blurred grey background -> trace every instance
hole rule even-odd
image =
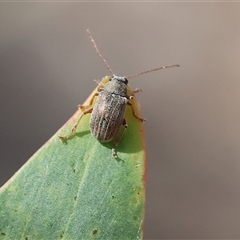
[[[27,160],[40,147],[69,119],[76,110],[78,104],[82,103],[96,86],[92,79],[100,79],[109,73],[96,54],[86,34],[86,28],[90,29],[103,55],[117,75],[127,75],[163,65],[172,64],[181,64],[180,68],[167,69],[130,79],[130,85],[134,88],[138,87],[144,90],[137,96],[141,106],[142,114],[147,120],[145,127],[147,147],[147,162],[148,172],[146,213],[144,239],[155,239],[240,238],[240,13],[240,3],[62,3],[0,3],[0,167],[0,182],[2,186]]]

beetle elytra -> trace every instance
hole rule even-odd
[[[91,133],[98,141],[103,142],[109,142],[115,139],[115,146],[112,150],[112,157],[117,158],[117,154],[115,148],[119,143],[127,127],[127,123],[124,117],[125,111],[128,106],[131,107],[131,110],[134,117],[140,121],[144,122],[146,120],[137,116],[131,103],[129,100],[133,98],[135,93],[136,93],[142,90],[138,89],[134,90],[131,95],[128,95],[127,89],[128,83],[128,79],[137,76],[147,73],[167,68],[176,67],[180,65],[176,65],[164,66],[160,67],[124,77],[116,76],[111,69],[108,64],[99,51],[97,46],[88,29],[87,32],[90,39],[98,55],[104,63],[107,68],[112,75],[108,83],[101,85],[101,83],[98,83],[97,91],[92,98],[88,106],[79,105],[79,109],[83,112],[72,129],[71,133],[65,136],[58,137],[63,141],[67,140],[71,137],[76,133],[77,127],[81,120],[83,116],[87,114],[91,114],[90,121],[90,129]],[[124,128],[119,135],[119,132],[123,124]],[[96,104],[93,103],[96,96],[97,97]]]

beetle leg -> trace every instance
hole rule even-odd
[[[132,95],[127,95],[125,96],[129,101],[129,99],[133,99],[136,93],[138,93],[142,91],[142,89],[136,88],[136,89],[132,91]]]
[[[70,134],[69,134],[65,136],[59,136],[59,138],[63,141],[65,141],[72,137],[76,132],[76,130],[80,122],[80,121],[84,115],[85,115],[92,112],[93,108],[91,108],[83,112],[76,123],[73,127]]]
[[[93,105],[93,101],[95,97],[99,95],[98,91],[97,94],[96,92],[90,101],[90,104],[87,106],[82,105],[78,105],[78,108],[84,112],[84,111]]]
[[[100,87],[97,88],[98,92],[100,92],[104,90],[104,88]]]
[[[133,96],[134,95],[137,93],[142,92],[142,89],[138,88],[137,88],[131,92],[133,92]]]
[[[93,81],[99,86],[101,86],[100,80],[98,80],[94,79]]]
[[[142,91],[142,89],[138,88],[136,88],[136,89],[132,91],[132,95],[128,95],[124,96],[129,100],[129,99],[133,99],[136,93],[138,93]]]
[[[92,108],[94,98],[99,95],[98,91],[97,94],[96,92],[90,101],[90,104],[88,106],[78,105],[78,108],[83,112],[76,123],[73,127],[70,134],[69,134],[65,136],[59,136],[59,137],[62,141],[66,141],[67,140],[76,133],[76,131],[77,127],[80,122],[80,121],[84,115],[85,115],[92,112],[93,108],[93,106]]]
[[[112,148],[112,156],[113,158],[117,158],[118,156],[116,152],[115,148]]]
[[[146,119],[138,117],[135,113],[134,109],[131,103],[130,102],[126,103],[131,107],[133,116],[142,122],[145,122],[146,120]]]
[[[104,87],[99,80],[94,80],[94,81],[98,86],[97,90],[100,92],[103,91]]]
[[[126,121],[124,118],[122,124],[124,127],[124,128],[121,133],[119,137],[115,140],[115,147],[117,146],[122,138],[124,133],[128,126]],[[112,148],[112,157],[117,158],[118,157],[115,149],[116,148]]]

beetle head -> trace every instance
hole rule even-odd
[[[128,81],[125,77],[121,77],[117,76],[114,75],[114,76],[110,78],[108,83],[104,86],[104,91],[109,92],[109,93],[119,95],[125,97],[127,94],[127,85]]]
[[[112,81],[117,81],[125,84],[126,86],[128,83],[128,82],[127,78],[119,76],[115,76],[115,75],[109,80]]]

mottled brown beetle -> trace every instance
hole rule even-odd
[[[79,105],[79,107],[83,113],[80,117],[75,125],[74,125],[70,134],[66,136],[59,138],[63,141],[67,140],[76,133],[77,126],[80,122],[81,118],[85,115],[91,113],[90,124],[90,129],[91,133],[98,141],[103,142],[108,142],[113,140],[117,135],[122,125],[124,126],[123,131],[115,141],[115,146],[117,146],[120,141],[125,129],[127,128],[127,123],[124,117],[125,112],[127,105],[131,107],[132,113],[135,118],[143,122],[146,120],[141,118],[136,115],[133,107],[129,100],[133,98],[135,93],[136,93],[142,90],[138,89],[134,90],[131,96],[127,94],[127,86],[128,82],[127,78],[131,78],[137,76],[150,72],[156,71],[161,69],[173,67],[178,67],[179,65],[164,66],[157,68],[145,71],[137,74],[131,75],[124,77],[116,76],[111,69],[99,51],[94,40],[91,35],[89,30],[87,30],[90,39],[97,53],[106,66],[109,71],[113,76],[107,84],[103,86],[99,83],[98,91],[92,98],[90,102],[89,106],[85,106]],[[117,156],[115,149],[116,148],[112,148],[112,155],[115,159]],[[95,96],[99,96],[94,106],[93,105],[93,101]]]

